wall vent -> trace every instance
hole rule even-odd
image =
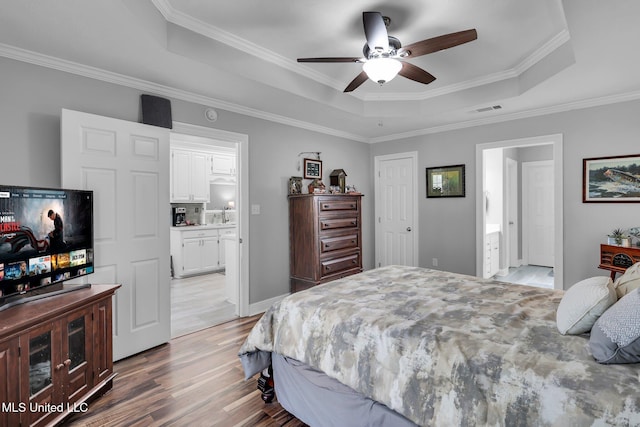
[[[477,109],[474,111],[480,113],[490,111],[502,109],[502,106],[500,105],[493,105],[495,106],[490,106]]]

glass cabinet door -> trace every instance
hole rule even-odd
[[[30,397],[44,389],[52,383],[52,356],[51,332],[50,330],[29,340],[29,375]]]
[[[70,362],[69,369],[70,371],[78,367],[86,360],[85,349],[85,336],[86,332],[85,323],[85,317],[83,316],[68,323],[68,353]]]

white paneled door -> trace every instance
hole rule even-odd
[[[554,267],[554,240],[555,236],[554,219],[554,170],[553,161],[523,162],[522,172],[523,178],[523,223],[525,257],[529,265]]]
[[[413,266],[417,265],[417,250],[416,246],[417,226],[415,219],[416,214],[415,173],[416,155],[411,153],[388,156],[381,156],[376,158],[376,172],[377,176],[376,189],[376,266],[397,265],[404,265]]]
[[[94,221],[95,273],[87,277],[93,283],[119,283],[123,286],[116,293],[114,304],[114,359],[118,360],[166,342],[170,339],[169,180],[169,133],[168,129],[67,110],[62,110],[61,139],[62,185],[66,188],[94,190]]]

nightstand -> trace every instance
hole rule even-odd
[[[640,261],[640,248],[636,247],[625,247],[613,245],[601,244],[600,247],[600,264],[597,268],[608,270],[611,272],[611,279],[614,280],[616,273],[624,273],[627,268]]]

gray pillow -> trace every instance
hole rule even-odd
[[[640,363],[640,289],[636,289],[626,295],[608,309],[596,322],[591,331],[589,346],[593,357],[600,363],[606,364],[631,363]]]

